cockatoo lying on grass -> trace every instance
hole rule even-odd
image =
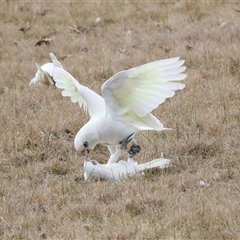
[[[34,78],[30,81],[29,85],[32,86],[50,85],[54,86],[55,84],[55,83],[52,77],[53,77],[53,72],[54,64],[52,63],[47,63],[41,66],[38,65],[40,64],[35,63],[38,70],[37,71]],[[54,59],[55,67],[58,67],[63,69],[63,67],[59,61],[56,58],[54,54],[50,53],[51,60],[52,59]]]
[[[155,109],[168,98],[174,95],[176,90],[181,90],[186,86],[179,81],[183,80],[187,75],[182,73],[185,71],[184,60],[181,60],[178,57],[152,62],[127,70],[117,73],[109,79],[103,84],[101,89],[103,97],[102,97],[90,89],[80,84],[75,78],[62,68],[54,67],[53,78],[56,83],[56,87],[63,90],[62,95],[71,98],[72,102],[76,102],[88,112],[91,118],[79,131],[75,137],[74,144],[76,150],[81,151],[86,154],[99,143],[107,145],[112,155],[115,152],[119,142],[131,133],[141,130],[155,130],[160,131],[164,129],[162,123],[154,116],[150,112]],[[140,148],[133,137],[131,152],[139,152]],[[53,64],[56,60],[52,58]]]
[[[139,164],[132,159],[136,154],[131,154],[126,161],[122,160],[118,161],[122,151],[131,140],[132,133],[129,137],[120,142],[122,144],[118,148],[115,153],[111,155],[109,160],[107,164],[99,164],[96,160],[86,159],[84,162],[84,178],[86,181],[90,179],[101,179],[106,180],[119,181],[128,177],[144,171],[144,170],[158,167],[162,169],[168,167],[171,161],[162,157],[155,159],[147,163]]]

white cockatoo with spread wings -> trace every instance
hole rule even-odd
[[[164,129],[163,125],[151,112],[155,109],[168,98],[174,96],[176,90],[182,90],[186,85],[180,82],[186,78],[184,60],[180,60],[178,57],[155,61],[117,73],[105,82],[101,88],[102,96],[101,96],[87,87],[82,85],[69,73],[55,64],[56,59],[53,54],[50,55],[54,64],[53,77],[56,87],[63,90],[61,95],[71,98],[72,102],[77,103],[90,115],[90,119],[78,132],[74,140],[74,145],[77,151],[81,151],[86,154],[98,144],[106,144],[111,154],[115,152],[120,141],[134,132],[130,152],[136,152],[140,151],[140,146],[138,146],[134,137],[135,133],[141,130],[153,130],[160,131]]]

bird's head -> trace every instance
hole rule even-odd
[[[81,151],[85,156],[90,152],[90,150],[94,149],[94,148],[98,143],[99,137],[97,132],[92,129],[87,129],[83,127],[77,134],[74,141],[74,145],[77,151]]]

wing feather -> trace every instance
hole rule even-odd
[[[185,71],[186,67],[184,66],[180,67],[178,67],[174,69],[170,69],[162,70],[162,73],[161,73],[163,76],[171,74],[177,74],[182,72]]]
[[[147,116],[150,112],[156,108],[168,98],[174,96],[176,90],[182,90],[186,85],[180,82],[186,78],[186,74],[182,73],[187,69],[183,65],[185,61],[178,58],[171,58],[152,62],[124,71],[118,73],[105,82],[102,87],[102,92],[106,105],[108,113],[124,118],[128,115],[128,112],[135,112],[131,116],[135,115],[135,118]]]
[[[54,67],[58,67],[63,69],[63,67],[61,63],[60,62],[53,53],[51,53],[49,54],[51,59],[54,66]]]
[[[175,75],[170,75],[162,76],[162,82],[175,81],[180,81],[186,78],[186,74],[173,74]]]
[[[53,74],[53,78],[56,83],[56,87],[60,89],[63,89],[62,94],[62,96],[71,98],[71,101],[75,103],[78,102],[79,106],[83,107],[84,111],[89,113],[90,117],[103,111],[105,112],[105,103],[103,98],[99,95],[93,91],[86,87],[81,85],[73,76],[63,69],[62,68],[54,67]]]

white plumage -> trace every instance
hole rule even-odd
[[[37,71],[34,78],[30,81],[29,85],[32,86],[52,85],[54,85],[55,84],[52,77],[53,77],[53,68],[56,67],[63,68],[63,67],[59,61],[56,58],[54,54],[50,53],[51,60],[55,62],[53,63],[47,63],[41,66],[39,64],[35,63],[38,70]]]
[[[90,179],[99,179],[115,181],[119,181],[124,179],[130,176],[137,175],[135,174],[140,173],[147,169],[156,168],[158,168],[157,167],[162,169],[168,167],[170,164],[170,159],[165,159],[162,155],[161,157],[145,163],[141,164],[139,164],[129,157],[126,161],[122,160],[118,161],[119,158],[122,150],[118,149],[117,149],[115,153],[111,155],[111,156],[107,164],[101,164],[99,163],[95,160],[88,160],[84,161],[84,178],[86,181]]]
[[[185,70],[184,61],[177,57],[153,62],[127,70],[118,73],[113,76],[103,84],[101,89],[103,97],[94,92],[90,89],[82,85],[70,74],[62,68],[55,67],[53,73],[53,78],[56,83],[57,88],[63,89],[62,95],[70,97],[73,102],[76,102],[88,112],[91,118],[79,131],[76,136],[74,142],[76,150],[81,151],[94,148],[96,144],[101,143],[107,145],[111,153],[114,153],[120,141],[130,134],[142,130],[155,130],[159,131],[164,129],[162,123],[154,116],[150,112],[155,109],[168,98],[174,95],[176,90],[181,90],[186,86],[180,81],[186,78]]]

